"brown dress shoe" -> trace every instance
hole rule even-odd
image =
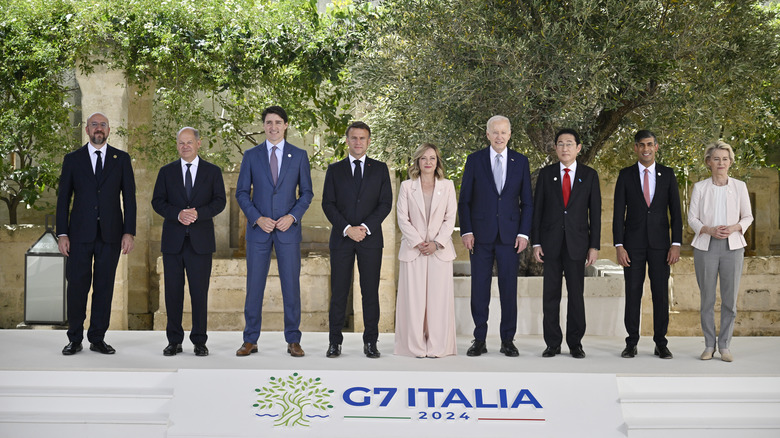
[[[252,353],[254,353],[258,352],[258,348],[256,344],[246,342],[242,344],[242,346],[236,351],[236,355],[241,357],[242,356],[247,356],[251,354]]]
[[[305,353],[304,352],[301,347],[299,343],[288,343],[288,345],[287,352],[293,357],[303,357]]]

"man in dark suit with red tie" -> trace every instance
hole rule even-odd
[[[562,129],[556,134],[555,149],[559,161],[540,170],[535,190],[532,238],[534,256],[537,261],[544,264],[543,283],[543,328],[546,347],[542,357],[552,357],[560,353],[563,336],[560,325],[560,305],[562,294],[562,274],[566,277],[567,295],[567,317],[566,340],[571,356],[584,359],[585,355],[581,342],[586,329],[584,298],[584,268],[596,262],[600,248],[601,200],[598,174],[594,169],[577,162],[576,158],[582,147],[578,133],[572,129]]]
[[[67,291],[68,335],[69,342],[61,352],[65,355],[73,355],[82,350],[82,344],[87,302],[90,286],[93,290],[90,324],[87,334],[91,350],[106,354],[114,354],[116,350],[105,342],[104,337],[109,326],[115,275],[120,254],[128,254],[133,250],[136,225],[135,181],[130,156],[126,153],[107,144],[110,128],[108,120],[102,113],[94,113],[88,118],[85,129],[90,141],[81,148],[66,155],[63,162],[59,184],[56,214],[59,252],[68,257],[66,272],[68,283]]]
[[[646,269],[649,275],[653,306],[653,320],[655,349],[653,353],[663,359],[671,359],[673,355],[668,348],[666,336],[669,320],[668,282],[671,265],[679,261],[682,236],[682,222],[680,201],[677,181],[673,169],[656,163],[655,156],[659,147],[654,133],[646,129],[636,132],[634,150],[638,158],[638,163],[621,170],[616,183],[614,201],[613,234],[618,263],[624,267],[625,287],[625,324],[628,335],[621,357],[630,358],[636,356],[639,337],[641,305]]]
[[[154,188],[151,204],[155,211],[164,218],[161,241],[161,251],[163,255],[165,298],[167,317],[167,333],[168,344],[163,351],[164,356],[172,356],[181,352],[184,335],[182,319],[185,279],[185,271],[188,278],[192,312],[192,328],[190,336],[196,356],[208,356],[206,341],[208,291],[212,264],[212,255],[216,250],[213,218],[225,209],[226,201],[225,189],[221,171],[217,166],[199,157],[198,153],[201,143],[199,131],[190,127],[184,127],[177,133],[177,149],[181,158],[160,168]]]
[[[528,160],[524,155],[507,148],[511,135],[511,123],[506,117],[498,115],[488,119],[486,131],[490,146],[469,155],[464,168],[458,206],[462,241],[471,254],[471,312],[475,325],[473,342],[467,352],[467,356],[478,356],[488,352],[485,344],[494,260],[498,269],[498,284],[501,309],[501,318],[499,332],[501,339],[500,353],[513,357],[519,356],[519,352],[513,342],[517,324],[517,279],[519,267],[519,253],[526,248],[531,230],[533,203]]]
[[[348,157],[330,165],[327,170],[323,190],[322,208],[332,226],[329,244],[331,264],[331,297],[329,315],[329,346],[325,357],[338,357],[341,353],[347,301],[353,275],[353,268],[356,258],[360,275],[360,292],[362,300],[364,327],[363,339],[365,355],[370,358],[381,357],[377,345],[380,313],[378,291],[379,287],[383,244],[382,222],[392,209],[392,192],[388,168],[385,163],[369,158],[366,154],[371,141],[369,125],[358,121],[347,127],[346,138],[349,153]]]

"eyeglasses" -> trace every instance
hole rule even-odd
[[[92,122],[88,125],[92,128],[98,128],[96,127],[106,128],[108,127],[108,123],[104,122],[99,122],[101,123],[96,122]]]

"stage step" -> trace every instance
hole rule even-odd
[[[708,438],[733,437],[768,437],[777,438],[780,434],[780,378],[774,377],[617,377],[618,387],[624,420],[627,426],[629,438],[670,438],[704,436]]]
[[[4,371],[0,383],[0,436],[6,437],[27,436],[78,436],[92,438],[111,436],[112,438],[165,437],[168,427],[170,406],[173,395],[176,372],[109,372],[87,371]]]

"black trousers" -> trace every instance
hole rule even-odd
[[[577,347],[582,348],[581,341],[585,333],[586,326],[584,300],[584,272],[585,258],[577,260],[571,258],[564,239],[560,254],[556,257],[544,256],[543,285],[543,325],[544,339],[547,346],[556,347],[561,345],[563,337],[560,322],[560,304],[562,296],[562,275],[566,277],[567,295],[567,311],[566,342],[570,349]]]
[[[100,227],[98,226],[97,239],[92,242],[71,242],[69,256],[67,262],[66,273],[68,281],[67,292],[67,304],[68,328],[67,335],[70,342],[82,342],[86,309],[90,287],[92,288],[92,297],[90,323],[87,335],[88,340],[93,343],[103,341],[110,322],[111,307],[116,270],[121,250],[121,242],[109,243],[102,241]]]
[[[198,254],[193,250],[189,236],[184,241],[181,251],[176,254],[163,254],[165,297],[167,316],[167,322],[166,333],[169,343],[178,344],[182,343],[184,336],[182,321],[185,279],[185,271],[188,281],[192,312],[192,329],[190,335],[190,339],[193,344],[205,344],[207,340],[207,313],[209,284],[212,265],[212,254]]]
[[[364,343],[375,343],[378,338],[378,326],[380,314],[378,292],[379,287],[382,256],[382,248],[364,248],[358,245],[353,248],[339,249],[331,249],[330,253],[331,273],[331,295],[329,317],[329,342],[339,344],[343,342],[342,331],[344,327],[347,301],[352,280],[354,263],[356,257],[360,276],[360,290],[362,301],[364,328],[363,339]]]
[[[649,275],[653,307],[653,325],[654,333],[653,340],[659,346],[666,346],[668,342],[666,337],[669,321],[669,311],[668,282],[670,274],[670,267],[667,262],[668,249],[625,248],[631,261],[630,267],[624,267],[625,291],[625,299],[626,303],[624,321],[627,332],[626,344],[630,346],[636,346],[639,340],[641,309],[641,303],[646,271]]]

